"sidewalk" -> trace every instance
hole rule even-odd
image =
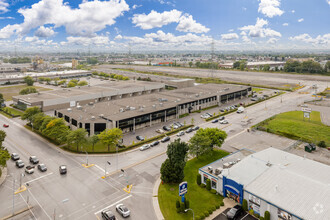
[[[7,176],[7,167],[3,167],[2,169],[0,166],[0,168],[2,172],[2,174],[0,178],[0,187],[2,184],[5,180]]]
[[[220,208],[213,212],[209,217],[205,218],[205,220],[212,220],[220,214],[225,210],[228,208],[231,208],[237,204],[235,201],[226,197],[226,198],[223,199],[224,205],[225,206],[220,206]]]
[[[153,201],[153,207],[158,220],[164,220],[164,218],[160,209],[158,201],[158,190],[160,183],[161,185],[161,181],[160,176],[155,183],[154,185],[153,192],[152,203]]]

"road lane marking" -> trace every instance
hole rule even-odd
[[[27,187],[23,185],[19,187],[14,193],[15,195],[18,194],[27,190]]]
[[[109,208],[127,199],[131,197],[132,197],[132,195],[128,195],[130,196],[125,197],[122,199],[104,208],[94,213],[96,215],[101,212],[102,212],[102,210]]]
[[[52,172],[50,173],[49,173],[45,175],[39,177],[26,182],[25,181],[25,186],[28,182],[28,184],[35,181],[43,178],[53,174],[53,172]]]
[[[21,194],[20,195],[21,197],[28,207],[29,210],[34,217],[34,219],[37,219],[32,210],[32,205],[31,207]]]
[[[249,215],[247,214],[243,217],[242,218],[241,220],[242,220],[247,216]]]
[[[30,193],[33,198],[37,203],[39,206],[50,220],[52,220],[52,219],[47,213],[44,208],[43,208],[39,202],[35,197],[30,190],[31,189],[27,189],[29,193]]]
[[[133,185],[129,185],[128,187],[123,188],[124,191],[128,193],[130,193]]]
[[[92,164],[86,165],[88,164],[82,164],[83,167],[88,168],[89,168],[95,165],[96,164]]]

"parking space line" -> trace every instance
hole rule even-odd
[[[243,220],[245,217],[249,215],[250,214],[246,214],[245,216],[240,219]]]
[[[50,173],[49,173],[45,175],[39,177],[26,182],[25,181],[25,185],[35,181],[43,178],[53,174],[53,172],[52,172]]]
[[[37,199],[35,197],[30,190],[31,189],[27,189],[29,193],[30,193],[33,198],[37,203],[39,206],[50,220],[52,220],[52,219],[41,205]]]
[[[105,207],[102,209],[94,213],[96,215],[102,211],[103,210],[111,207],[129,198],[133,196],[132,195],[128,195],[130,196],[125,197],[122,199],[106,207]]]

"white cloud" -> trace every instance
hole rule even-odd
[[[229,29],[228,32],[233,32],[235,30],[233,29]]]
[[[260,0],[258,11],[266,16],[271,18],[275,16],[280,16],[285,12],[279,8],[280,6],[280,0]]]
[[[109,45],[110,41],[108,37],[109,36],[103,36],[85,37],[81,36],[79,37],[75,37],[71,36],[66,38],[67,40],[67,42],[61,42],[61,44],[62,46],[67,45],[77,45],[90,46],[88,45],[102,46]]]
[[[239,36],[235,33],[230,33],[226,34],[222,34],[221,37],[222,40],[234,40],[239,38]]]
[[[120,35],[118,35],[113,39],[118,40],[119,40],[123,39],[122,35],[118,34]]]
[[[295,10],[292,10],[291,13],[295,13]]]
[[[326,0],[326,1],[330,6],[330,0]]]
[[[25,37],[24,41],[32,45],[47,46],[51,45],[54,46],[58,44],[52,41],[54,40],[48,40],[48,41],[44,39],[40,40],[38,37],[34,36],[32,37]]]
[[[27,34],[31,29],[42,26],[45,24],[53,24],[55,28],[62,26],[66,27],[66,31],[69,35],[78,36],[87,36],[91,37],[95,36],[95,33],[103,29],[108,25],[113,25],[117,17],[121,16],[124,12],[129,10],[129,7],[124,0],[116,0],[100,1],[96,0],[92,1],[83,1],[76,9],[72,9],[67,3],[63,3],[63,0],[42,0],[34,4],[29,8],[22,8],[17,11],[24,17],[24,22],[19,25],[16,30],[16,33],[23,34]]]
[[[32,42],[38,40],[38,37],[34,36],[32,37],[25,37],[25,41],[28,42]]]
[[[193,18],[192,15],[184,14],[186,15],[181,16],[178,26],[177,25],[176,30],[183,32],[203,33],[206,33],[211,29],[207,28],[201,24],[196,22]]]
[[[267,28],[263,27],[268,25],[268,21],[263,19],[257,18],[256,24],[254,25],[250,25],[239,28],[239,30],[246,32],[250,32],[247,34],[251,37],[262,37],[260,38],[269,37],[281,37],[281,33],[278,32],[269,28]]]
[[[138,5],[134,4],[132,7],[133,10],[142,6],[143,5]]]
[[[34,34],[36,35],[34,36],[41,37],[45,37],[45,38],[53,36],[55,34],[54,30],[50,27],[49,28],[47,27],[41,26]]]
[[[304,18],[300,18],[299,20],[298,18],[298,22],[303,22],[304,20]]]
[[[241,31],[240,35],[245,36],[247,35],[245,31]]]
[[[290,24],[286,23],[281,24],[284,26],[288,26]]]
[[[14,25],[8,25],[1,29],[0,30],[0,39],[10,38],[10,37],[20,29],[20,26],[16,24]]]
[[[271,38],[266,42],[270,44],[274,44],[279,40],[277,38]]]
[[[175,23],[179,22],[182,12],[174,9],[170,11],[164,11],[163,13],[159,13],[153,10],[148,14],[134,14],[132,19],[132,23],[144,30],[151,29],[157,27],[161,27],[170,23],[176,22]]]
[[[0,0],[0,13],[5,13],[9,11],[8,9],[9,5],[5,0]]]
[[[318,35],[316,38],[312,38],[309,34],[305,33],[303,34],[288,38],[291,40],[294,41],[300,41],[305,43],[314,44],[330,44],[330,33],[322,35]]]
[[[246,43],[251,43],[252,42],[250,38],[249,38],[245,35],[242,36],[242,41]]]

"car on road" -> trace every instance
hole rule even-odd
[[[14,161],[16,161],[20,159],[20,156],[16,153],[12,153],[11,155],[11,159]]]
[[[16,162],[16,166],[19,168],[21,168],[25,166],[24,162],[21,160],[17,160]]]
[[[149,149],[151,147],[150,144],[145,144],[143,145],[139,148],[140,150],[141,151]]]
[[[166,142],[170,140],[170,137],[167,136],[162,139],[161,140],[162,143]]]
[[[180,131],[177,135],[179,137],[184,135],[185,134],[184,131]]]
[[[194,131],[199,130],[199,126],[196,126],[191,129]]]
[[[163,126],[163,129],[166,131],[171,131],[171,128],[167,126]]]
[[[136,139],[140,141],[144,141],[144,137],[140,136],[136,136]]]
[[[217,123],[218,121],[218,119],[214,119],[213,121],[212,119],[212,123]]]
[[[25,167],[25,172],[29,174],[33,174],[34,172],[34,168],[36,167],[29,165]]]
[[[191,128],[189,128],[184,132],[189,133],[193,132],[193,129]]]
[[[226,120],[222,120],[218,122],[221,124],[228,124],[228,121]]]
[[[237,205],[236,205],[228,211],[226,215],[227,217],[227,219],[232,220],[236,219],[244,213],[244,211],[242,207],[243,206]]]
[[[101,214],[102,218],[102,219],[107,220],[116,220],[116,217],[115,216],[109,208],[108,209],[102,210]]]
[[[127,217],[130,216],[130,211],[126,206],[122,204],[118,204],[116,207],[116,211],[120,213],[123,217]]]
[[[150,146],[153,147],[159,144],[161,142],[157,141],[155,141],[151,143]]]
[[[40,164],[39,163],[38,168],[41,172],[43,172],[47,171],[47,168],[45,164]]]
[[[3,124],[3,127],[8,128],[10,126],[7,124]]]
[[[38,164],[39,162],[38,158],[35,156],[30,156],[29,161],[33,164]]]
[[[206,119],[212,117],[212,115],[208,113],[204,113],[206,114],[201,115],[201,118]]]
[[[156,132],[161,134],[165,132],[163,129],[157,129]]]
[[[222,120],[226,119],[225,118],[225,116],[220,116],[219,119],[219,121]]]
[[[60,174],[66,174],[67,173],[67,169],[66,165],[61,165],[60,164],[59,169]]]

